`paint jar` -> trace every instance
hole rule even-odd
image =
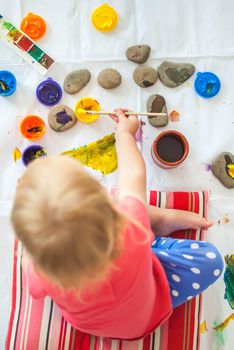
[[[3,70],[1,71],[0,72],[0,95],[3,96],[9,96],[13,94],[15,92],[16,88],[16,79],[14,75],[9,71]]]
[[[39,84],[36,91],[36,95],[39,101],[43,104],[47,106],[51,106],[55,105],[61,100],[62,96],[62,90],[59,84],[52,79],[53,78],[48,78],[48,79],[44,81]]]
[[[47,156],[46,150],[41,146],[39,145],[29,145],[23,152],[22,157],[22,161],[25,166],[28,166],[29,163],[33,161],[33,160],[43,156]]]
[[[156,164],[162,168],[167,169],[174,168],[178,166],[187,158],[189,151],[189,145],[187,140],[184,135],[179,132],[172,130],[171,130],[160,133],[154,141],[151,148],[151,154],[153,159]]]
[[[45,34],[46,30],[46,23],[44,19],[40,16],[29,12],[26,17],[24,17],[21,23],[21,30],[28,35],[31,39],[35,40],[39,39]]]
[[[35,141],[39,139],[44,135],[45,131],[45,122],[39,117],[35,115],[31,115],[26,117],[21,121],[20,128],[20,130],[23,136],[27,139],[33,141]]]
[[[100,111],[100,105],[98,101],[90,97],[84,97],[78,101],[75,107],[75,113],[77,117],[77,119],[83,122],[87,123],[91,123],[98,119],[99,115],[97,114],[88,114],[84,111]]]
[[[219,78],[214,73],[210,72],[198,72],[197,75],[196,79],[194,83],[194,88],[198,95],[204,98],[211,98],[217,95],[220,90],[221,86],[221,84]]]

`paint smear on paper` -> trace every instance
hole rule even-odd
[[[81,161],[82,164],[95,170],[99,170],[102,174],[107,174],[111,173],[117,169],[117,156],[115,146],[115,138],[113,134],[112,135],[108,135],[103,138],[84,146],[79,147],[79,148],[68,151],[62,153],[62,155],[66,155],[71,156]]]
[[[203,334],[208,331],[206,321],[205,319],[200,325],[200,334]]]
[[[226,330],[221,328],[222,329],[214,330],[213,335],[215,340],[218,347],[218,348],[224,346],[225,346],[227,338],[227,332]],[[218,326],[221,322],[219,320],[215,320],[213,323],[214,328]]]
[[[208,163],[203,163],[205,167],[206,172],[207,171],[211,171],[212,165]]]
[[[171,111],[169,115],[170,121],[175,122],[181,121],[180,120],[180,113],[175,110],[172,111],[172,113]]]
[[[234,254],[230,255],[226,255],[224,258],[226,263],[226,267],[224,275],[225,291],[224,300],[225,298],[228,302],[231,308],[234,309]]]
[[[234,313],[231,314],[231,315],[224,320],[225,321],[221,323],[213,328],[215,331],[222,330],[223,330],[229,325],[230,321],[234,320]]]
[[[20,148],[15,147],[15,148],[12,153],[13,153],[13,157],[14,161],[15,162],[20,159],[21,159],[22,155],[22,152],[18,149]]]

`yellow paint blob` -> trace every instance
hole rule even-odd
[[[79,148],[64,152],[62,155],[66,155],[71,156],[79,160],[84,165],[92,168],[99,171],[104,174],[109,174],[117,169],[117,156],[115,146],[115,138],[113,134],[112,135],[108,135],[103,138],[84,146],[79,147]]]
[[[15,162],[21,158],[22,156],[22,154],[20,150],[16,147],[15,148],[12,153],[13,155],[14,162]]]
[[[200,333],[203,334],[208,331],[206,323],[206,320],[203,320],[205,321],[201,323],[200,326]]]
[[[227,327],[231,320],[234,320],[234,313],[231,314],[231,315],[224,320],[224,322],[215,327],[214,328],[215,331],[217,331],[225,329]]]
[[[114,29],[116,26],[118,22],[118,16],[116,12],[113,8],[106,4],[104,4],[94,10],[92,14],[92,22],[95,28],[102,32],[108,32]]]
[[[234,179],[234,164],[229,164],[227,165],[228,171],[228,172],[231,178]]]
[[[99,115],[95,114],[91,115],[89,115],[84,111],[100,111],[100,105],[98,101],[90,97],[84,97],[77,102],[75,109],[75,113],[77,117],[77,119],[83,122],[87,123],[91,123],[98,119]]]

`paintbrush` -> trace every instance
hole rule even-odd
[[[168,114],[164,113],[160,113],[144,112],[125,112],[124,114],[127,116],[131,115],[136,116],[149,116],[153,117],[160,116],[165,116]],[[116,115],[116,112],[112,111],[93,111],[81,109],[79,109],[77,110],[78,114],[81,113],[91,115],[95,114],[102,115],[108,115],[113,114],[111,115]]]

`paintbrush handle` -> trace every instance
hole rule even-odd
[[[165,116],[168,114],[164,113],[160,113],[144,112],[127,112],[123,114],[126,114],[124,115],[143,116]],[[91,114],[106,115],[115,114],[115,112],[111,111],[112,112],[104,111],[87,111],[86,110],[87,114]]]

